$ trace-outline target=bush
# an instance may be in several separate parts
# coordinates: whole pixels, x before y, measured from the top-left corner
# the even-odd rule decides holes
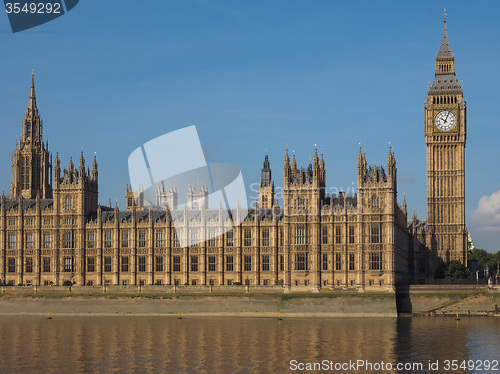
[[[449,263],[447,268],[445,272],[445,279],[472,279],[472,274],[460,261],[454,260]]]
[[[241,286],[242,284],[242,282],[234,282],[233,285],[237,286]]]
[[[69,281],[64,281],[63,284],[63,286],[68,286],[66,287],[72,286],[72,282],[68,280]]]

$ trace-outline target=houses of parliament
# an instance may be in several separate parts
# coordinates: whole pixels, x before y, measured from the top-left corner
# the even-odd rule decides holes
[[[448,41],[445,16],[442,40],[436,59],[434,83],[429,87],[424,106],[424,132],[427,151],[427,220],[409,219],[406,201],[398,203],[396,158],[389,147],[386,167],[369,165],[365,154],[360,150],[357,160],[357,189],[354,197],[340,193],[331,197],[325,193],[326,161],[316,150],[308,168],[298,168],[294,153],[291,159],[287,150],[284,156],[283,200],[281,207],[275,197],[270,163],[267,154],[263,163],[258,202],[247,211],[239,207],[230,214],[222,209],[209,209],[207,204],[190,201],[180,210],[175,203],[145,207],[140,193],[127,188],[126,210],[100,205],[98,201],[98,166],[95,155],[90,166],[82,153],[76,165],[71,158],[66,166],[62,166],[58,153],[53,160],[43,137],[42,123],[37,106],[33,74],[28,104],[22,125],[22,135],[12,155],[10,196],[1,195],[0,204],[0,282],[4,285],[182,285],[281,285],[286,290],[332,288],[391,289],[398,284],[410,282],[424,283],[432,280],[435,268],[441,263],[453,260],[466,261],[465,188],[466,105],[462,88],[456,78],[454,56]],[[202,201],[206,196],[206,187],[196,191],[193,186],[190,196]],[[167,193],[159,191],[159,202],[166,193],[173,202],[176,191],[172,189]],[[244,210],[246,217],[234,225],[233,215],[242,215]]]

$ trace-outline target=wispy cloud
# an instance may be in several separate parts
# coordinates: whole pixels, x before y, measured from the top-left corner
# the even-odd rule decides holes
[[[403,174],[398,174],[398,182],[401,183],[413,183],[415,182],[415,178],[411,175]]]

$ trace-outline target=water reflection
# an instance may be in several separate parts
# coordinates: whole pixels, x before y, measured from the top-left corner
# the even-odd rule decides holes
[[[48,372],[52,373],[143,372],[181,373],[186,372],[215,373],[290,373],[290,361],[312,363],[327,360],[342,362],[365,360],[374,363],[384,362],[389,363],[423,363],[424,373],[443,372],[444,360],[496,359],[500,350],[500,318],[463,318],[458,324],[453,318],[359,319],[287,319],[281,320],[259,318],[185,318],[181,321],[171,317],[54,317],[51,321],[41,317],[5,317],[0,317],[0,372],[27,373]],[[428,370],[428,362],[440,361],[439,371]],[[361,370],[367,373],[381,373],[381,370]],[[398,373],[414,373],[410,369]],[[460,373],[473,371],[454,371]]]

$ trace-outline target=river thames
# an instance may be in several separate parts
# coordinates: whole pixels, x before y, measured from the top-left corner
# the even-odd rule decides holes
[[[0,373],[129,373],[238,373],[345,372],[374,373],[500,373],[500,343],[500,318],[461,317],[460,321],[450,318],[312,318],[293,318],[280,320],[269,318],[197,318],[186,316],[181,320],[171,317],[109,317],[55,316],[50,320],[40,316],[1,316],[0,321]]]

